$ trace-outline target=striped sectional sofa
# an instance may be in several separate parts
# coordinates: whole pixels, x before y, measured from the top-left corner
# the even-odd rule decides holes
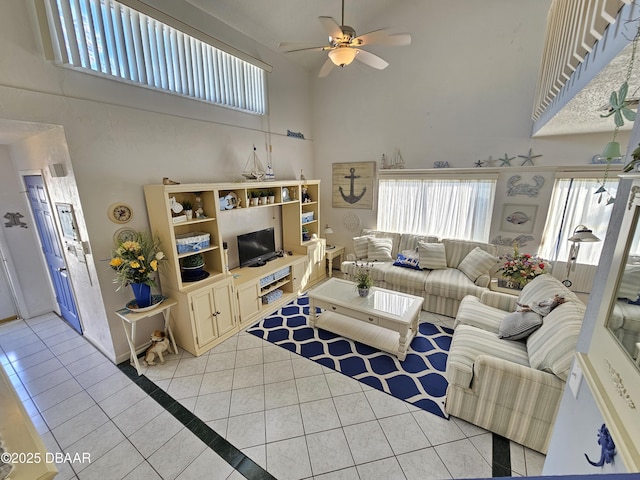
[[[385,261],[373,261],[372,274],[375,287],[376,286],[424,297],[423,310],[448,316],[455,317],[461,301],[469,294],[479,298],[484,292],[488,292],[491,279],[488,268],[479,273],[475,281],[457,268],[476,247],[496,257],[493,266],[497,261],[497,246],[478,242],[448,239],[441,239],[437,237],[395,233],[368,229],[362,229],[361,237],[392,239],[390,257]],[[434,244],[439,243],[443,244],[447,263],[440,268],[428,270],[417,270],[393,265],[400,252],[417,251],[419,242]],[[349,279],[354,277],[357,267],[354,258],[341,262],[341,270]],[[361,254],[356,245],[355,249],[357,261],[364,262],[368,260],[366,247]]]
[[[487,291],[481,297],[467,296],[462,301],[454,323],[455,328],[446,368],[446,376],[449,383],[446,399],[446,412],[540,452],[546,453],[554,421],[569,372],[586,307],[577,296],[551,275],[545,274],[537,277],[524,287],[519,296]],[[525,339],[516,341],[499,338],[500,324],[508,312],[516,312],[516,301],[522,305],[531,305],[539,301],[553,298],[557,293],[566,299],[543,318],[542,325]]]

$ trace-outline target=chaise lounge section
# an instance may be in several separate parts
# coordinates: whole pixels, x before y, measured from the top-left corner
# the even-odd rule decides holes
[[[484,292],[488,292],[491,279],[489,271],[497,264],[497,246],[485,243],[452,239],[440,239],[434,236],[427,236],[363,229],[360,236],[354,238],[355,257],[341,263],[341,271],[349,278],[353,278],[357,269],[357,263],[371,262],[371,271],[374,285],[389,289],[424,297],[423,310],[455,318],[461,302],[466,296],[471,295],[480,298]],[[406,259],[420,260],[417,267],[415,263]]]
[[[503,436],[542,453],[546,453],[552,429],[570,368],[586,307],[577,296],[551,275],[545,274],[537,277],[524,287],[519,296],[487,291],[481,297],[467,296],[462,301],[454,323],[455,328],[446,368],[448,383],[445,410],[450,414]],[[547,305],[557,294],[565,300],[539,319],[542,325],[507,324],[506,318],[515,319],[529,318],[525,312],[515,313],[518,305]],[[513,339],[501,338],[510,331]]]

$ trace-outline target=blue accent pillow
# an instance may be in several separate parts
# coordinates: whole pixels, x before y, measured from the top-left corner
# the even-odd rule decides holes
[[[419,258],[417,257],[408,256],[402,253],[398,253],[397,258],[393,264],[394,266],[398,266],[412,269],[421,270],[421,268],[419,265]]]

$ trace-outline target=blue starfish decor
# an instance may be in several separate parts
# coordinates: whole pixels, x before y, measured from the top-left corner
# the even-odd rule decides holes
[[[511,166],[511,164],[510,162],[516,157],[508,157],[508,156],[505,152],[504,158],[499,158],[498,160],[502,161],[501,162],[500,166]]]

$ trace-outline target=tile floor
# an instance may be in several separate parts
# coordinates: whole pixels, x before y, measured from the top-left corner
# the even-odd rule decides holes
[[[492,477],[492,434],[456,418],[447,421],[255,337],[243,331],[197,359],[186,352],[168,356],[166,364],[148,367],[144,375],[277,479],[406,479]],[[0,324],[0,361],[50,452],[90,452],[91,462],[58,465],[60,479],[236,479],[245,478],[181,422],[53,313],[36,318]],[[540,475],[545,456],[510,442],[512,476]],[[442,320],[430,315],[429,322]]]

